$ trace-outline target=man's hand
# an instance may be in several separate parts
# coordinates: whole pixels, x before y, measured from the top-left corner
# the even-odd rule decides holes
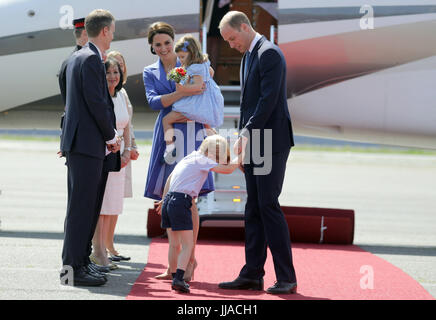
[[[240,155],[240,154],[244,155],[245,153],[246,146],[248,142],[248,138],[247,138],[244,136],[239,136],[237,141],[235,142],[234,147],[234,151],[235,155]]]
[[[118,135],[117,138],[117,139],[115,143],[113,144],[107,144],[107,146],[108,150],[114,153],[118,152],[120,150],[121,144],[121,139]]]
[[[240,170],[244,173],[244,161],[246,149],[246,146],[248,142],[248,138],[247,138],[244,136],[239,136],[238,140],[235,142],[234,147],[234,152],[238,157],[238,161],[239,165],[238,166]]]

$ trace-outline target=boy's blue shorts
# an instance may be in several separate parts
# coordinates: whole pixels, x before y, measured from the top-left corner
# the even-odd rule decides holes
[[[189,230],[193,230],[192,216],[191,209],[192,204],[192,200],[191,196],[183,193],[175,192],[168,192],[165,197],[162,206],[161,213],[162,211],[161,220],[161,228],[165,229],[170,228],[174,231]]]

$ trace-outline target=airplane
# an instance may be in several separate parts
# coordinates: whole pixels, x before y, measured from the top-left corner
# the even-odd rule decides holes
[[[434,85],[436,76],[436,1],[397,1],[391,0],[379,1],[310,1],[290,0],[279,2],[279,42],[287,60],[288,82],[296,83],[292,93],[288,91],[288,100],[296,132],[305,135],[400,146],[436,149],[436,106]]]
[[[132,0],[128,4],[113,0],[105,1],[91,1],[79,0],[69,3],[59,0],[43,0],[39,1],[21,0],[0,0],[0,18],[4,23],[0,35],[0,66],[7,76],[0,80],[1,93],[0,112],[25,105],[30,107],[43,104],[63,103],[58,99],[59,90],[57,77],[62,61],[66,59],[72,51],[75,44],[72,21],[84,17],[94,9],[103,8],[113,13],[116,19],[116,31],[111,50],[117,50],[123,53],[128,64],[130,76],[126,88],[131,91],[129,95],[134,101],[145,101],[145,93],[142,81],[142,73],[145,66],[155,62],[156,56],[152,55],[149,49],[147,41],[147,29],[150,24],[156,21],[163,20],[174,26],[178,33],[177,39],[186,33],[191,33],[198,37],[199,15],[199,1],[183,0],[148,1]]]
[[[288,104],[295,134],[300,135],[419,148],[436,149],[436,37],[436,0],[311,0],[282,0],[257,3],[250,0],[232,0],[232,9],[246,11],[257,30],[279,45],[287,61]],[[143,68],[157,60],[150,52],[147,41],[147,28],[153,21],[166,21],[175,27],[177,39],[188,33],[200,38],[206,48],[204,22],[211,18],[207,11],[203,17],[201,0],[131,0],[127,4],[114,0],[96,1],[79,0],[70,5],[61,0],[0,0],[0,20],[6,23],[0,31],[0,68],[6,76],[0,78],[0,112],[15,108],[60,101],[57,77],[60,65],[73,49],[72,20],[86,15],[94,9],[100,7],[110,10],[116,18],[116,33],[110,49],[122,52],[128,63],[129,77],[126,88],[133,103],[145,103],[142,75]],[[226,127],[235,129],[239,113],[236,99],[232,93],[238,95],[240,54],[221,41],[216,73],[217,82],[229,97],[226,107]],[[245,200],[243,178],[236,174],[230,178],[216,176],[217,190],[199,203],[199,208],[206,216],[218,212],[242,213]]]
[[[433,85],[436,79],[436,0],[416,0],[412,1],[384,0],[362,1],[358,0],[330,1],[278,0],[277,5],[278,42],[287,60],[289,105],[296,134],[423,148],[436,148],[436,105]],[[7,76],[0,79],[1,100],[0,111],[34,103],[58,95],[57,74],[61,63],[73,48],[72,19],[85,16],[96,7],[105,7],[116,15],[116,34],[111,48],[122,52],[128,61],[130,78],[127,87],[131,96],[137,95],[144,101],[143,85],[141,77],[143,68],[157,59],[149,52],[146,37],[147,25],[158,20],[167,21],[176,28],[177,38],[187,33],[200,36],[200,1],[184,0],[147,1],[147,5],[138,0],[129,1],[128,6],[117,1],[75,1],[73,5],[66,5],[64,1],[0,0],[0,20],[6,22],[0,33],[0,67]]]

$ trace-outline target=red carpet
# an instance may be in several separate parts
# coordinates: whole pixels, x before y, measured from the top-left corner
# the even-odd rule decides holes
[[[270,295],[265,292],[224,290],[217,287],[218,283],[224,281],[230,281],[237,277],[240,269],[244,263],[244,242],[230,242],[199,240],[196,251],[198,266],[195,273],[195,278],[190,282],[191,294],[181,294],[171,290],[171,280],[155,280],[153,277],[163,272],[167,266],[167,256],[168,244],[167,239],[153,239],[150,245],[148,263],[134,285],[127,299],[134,300],[176,299],[191,300],[212,300],[216,299],[225,300],[229,299],[236,300],[302,300],[321,299],[344,300],[394,300],[398,299],[413,300],[435,300],[432,296],[415,280],[398,268],[380,258],[353,245],[304,244],[298,243],[293,244],[293,254],[298,283],[298,294],[286,295]],[[270,252],[265,266],[266,274],[264,278],[265,289],[274,284],[275,278],[272,260]]]

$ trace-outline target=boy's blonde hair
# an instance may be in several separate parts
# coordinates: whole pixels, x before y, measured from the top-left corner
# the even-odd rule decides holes
[[[212,155],[215,157],[215,161],[220,164],[228,164],[230,161],[230,150],[229,145],[227,139],[219,135],[213,135],[207,137],[202,143],[199,148],[199,152],[205,156]]]
[[[189,57],[186,63],[186,67],[192,64],[201,64],[208,61],[208,55],[202,53],[201,48],[199,41],[190,34],[184,36],[176,42],[175,47],[175,52],[181,52],[181,51],[189,53]]]

